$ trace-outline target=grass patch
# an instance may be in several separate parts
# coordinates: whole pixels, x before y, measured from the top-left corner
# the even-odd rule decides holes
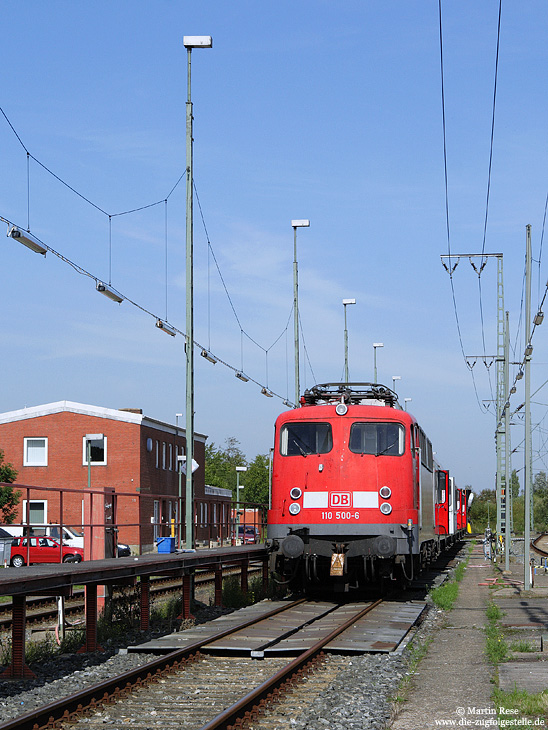
[[[525,640],[520,640],[512,642],[510,646],[511,651],[525,653],[534,651],[534,649],[530,642]]]
[[[44,661],[51,658],[59,649],[54,637],[54,635],[48,632],[44,639],[37,641],[30,640],[26,642],[25,649],[25,659],[28,664]]]
[[[422,641],[417,640],[410,642],[407,648],[407,673],[402,679],[398,688],[397,692],[392,701],[400,703],[405,701],[412,676],[416,670],[420,662],[425,656],[432,641],[431,636]]]
[[[430,595],[435,605],[440,608],[447,611],[451,610],[458,596],[459,587],[458,582],[450,581],[430,591]]]
[[[165,626],[170,630],[176,625],[180,623],[179,617],[181,616],[183,608],[183,595],[171,597],[153,605],[150,614],[150,622],[155,625],[160,624]]]
[[[236,609],[248,606],[267,598],[271,598],[276,595],[276,587],[271,581],[265,589],[261,577],[252,578],[249,583],[248,593],[244,593],[241,589],[241,585],[240,576],[234,574],[223,581],[223,585],[222,602],[224,607]]]
[[[468,554],[465,560],[461,561],[454,570],[450,580],[430,591],[429,594],[432,600],[437,607],[447,611],[452,609],[458,596],[459,588],[459,584],[464,577],[467,566],[471,556],[475,541],[473,541],[468,547]]]
[[[502,612],[500,608],[494,603],[490,603],[486,610],[486,616],[490,624],[498,622],[502,617]]]
[[[490,603],[486,610],[486,615],[488,622],[484,629],[486,637],[486,652],[490,662],[495,665],[508,660],[509,648],[499,623],[502,616],[502,612],[496,604]]]
[[[518,717],[543,718],[548,714],[548,690],[535,694],[531,694],[524,690],[515,689],[511,692],[506,692],[496,688],[493,693],[493,699],[496,707],[500,707],[509,710],[518,710]]]

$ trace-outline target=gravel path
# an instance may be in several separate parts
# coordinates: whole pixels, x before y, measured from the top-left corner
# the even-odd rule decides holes
[[[489,587],[477,585],[492,574],[492,568],[484,559],[482,546],[476,546],[459,589],[459,595],[454,608],[449,614],[446,625],[437,632],[425,658],[421,662],[413,677],[408,701],[403,704],[400,712],[392,726],[392,730],[413,730],[440,727],[440,722],[453,721],[457,724],[465,714],[464,722],[469,721],[468,708],[475,708],[480,715],[492,712],[494,707],[491,700],[493,686],[491,682],[492,668],[488,663],[485,651],[485,636],[482,629],[486,622],[485,611],[489,596]]]

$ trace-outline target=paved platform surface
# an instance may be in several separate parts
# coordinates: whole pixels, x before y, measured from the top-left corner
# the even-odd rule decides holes
[[[499,685],[500,689],[510,692],[516,689],[524,689],[531,693],[538,693],[548,689],[548,661],[520,661],[518,662],[510,662],[504,663],[499,666]]]
[[[391,730],[419,730],[440,727],[440,721],[454,721],[457,728],[462,718],[469,719],[468,708],[474,708],[488,715],[495,709],[490,697],[493,687],[491,683],[492,667],[488,664],[484,650],[485,638],[482,629],[485,622],[485,610],[489,597],[489,588],[477,584],[493,574],[491,565],[485,562],[481,545],[474,548],[468,568],[460,585],[459,597],[449,617],[448,625],[437,632],[425,656],[413,677],[408,697],[391,726]]]
[[[529,640],[534,636],[533,647],[540,648],[540,636],[548,634],[548,574],[539,568],[533,579],[534,586],[526,592],[523,587],[524,575],[524,567],[520,564],[511,564],[509,574],[502,572],[503,564],[497,569],[498,583],[505,579],[510,585],[492,591],[493,600],[503,613],[500,623],[506,629],[518,629],[519,633],[514,638]],[[499,688],[505,691],[513,691],[516,687],[534,694],[548,689],[548,651],[542,651],[522,653],[518,661],[505,662],[499,666]]]

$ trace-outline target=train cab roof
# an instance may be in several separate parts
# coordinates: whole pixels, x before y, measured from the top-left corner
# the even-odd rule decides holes
[[[375,418],[392,421],[397,421],[410,424],[415,422],[414,417],[402,409],[398,401],[396,392],[381,384],[363,383],[327,383],[316,385],[306,390],[301,399],[301,407],[281,414],[277,421],[321,419],[347,415],[350,409],[349,415],[358,417]]]

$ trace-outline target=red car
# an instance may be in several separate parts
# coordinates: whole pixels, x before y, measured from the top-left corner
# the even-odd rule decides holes
[[[19,537],[12,540],[10,565],[14,567],[21,567],[28,563],[48,563],[71,562],[81,562],[83,559],[83,549],[59,544],[60,543],[48,537]]]

